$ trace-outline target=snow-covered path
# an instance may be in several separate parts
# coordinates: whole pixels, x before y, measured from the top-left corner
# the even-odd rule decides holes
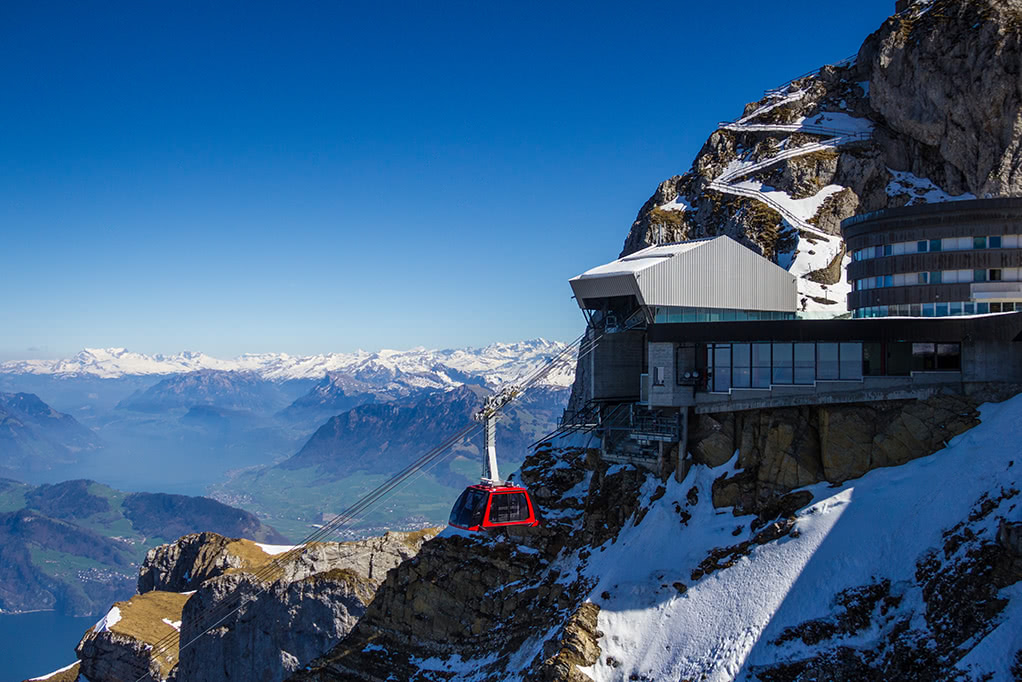
[[[737,132],[799,132],[832,136],[824,140],[780,151],[771,157],[753,163],[733,162],[717,177],[708,184],[710,189],[732,195],[756,199],[776,211],[793,227],[823,240],[833,241],[836,236],[824,232],[809,221],[816,213],[807,214],[794,211],[789,202],[779,201],[768,193],[753,186],[736,184],[738,180],[785,160],[824,150],[834,149],[851,142],[867,139],[872,133],[872,125],[868,120],[854,117],[838,112],[827,112],[790,124],[757,124],[750,121],[783,104],[801,99],[805,93],[798,92],[789,94],[778,101],[763,106],[737,121],[720,123],[719,128]]]

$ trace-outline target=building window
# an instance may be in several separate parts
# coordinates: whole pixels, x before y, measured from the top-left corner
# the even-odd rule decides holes
[[[794,384],[810,384],[814,383],[815,377],[815,349],[813,343],[796,343],[793,348],[794,362]]]
[[[735,388],[747,388],[751,387],[751,351],[750,344],[746,343],[737,343],[732,345],[732,361],[733,365],[732,378],[732,383]]]
[[[924,240],[917,242],[917,252],[928,252],[928,242]]]
[[[889,287],[893,286],[893,276],[891,275],[885,275],[883,278],[883,286],[885,287]]]
[[[772,383],[777,384],[791,384],[793,381],[793,368],[792,343],[773,343],[773,364]]]
[[[839,363],[840,379],[845,380],[861,380],[862,376],[862,343],[841,343],[839,347]]]
[[[987,280],[987,271],[984,269],[975,269],[973,272],[973,281],[978,282],[982,282]]]
[[[973,249],[987,249],[987,239],[985,236],[981,237],[973,237]]]
[[[986,314],[990,312],[990,304],[983,302],[976,302],[976,310],[977,314]]]
[[[942,283],[942,271],[931,271],[929,274],[929,284],[938,284]]]
[[[1002,240],[1001,236],[990,236],[989,239],[989,248],[1001,248]]]
[[[929,273],[925,272],[920,272],[922,273],[918,273],[918,284],[928,284],[929,280]]]
[[[942,251],[942,241],[939,239],[930,239],[929,242],[929,252],[938,252]]]
[[[769,388],[771,381],[771,343],[755,343],[751,344],[752,366],[752,387],[761,388]]]
[[[948,315],[948,303],[944,302],[937,302],[935,308],[935,312],[937,317],[942,317]]]
[[[840,378],[839,367],[839,347],[837,343],[819,343],[817,346],[817,378],[821,380],[836,380]]]
[[[989,281],[1002,281],[1002,269],[989,269]]]
[[[664,386],[664,378],[665,374],[664,367],[654,366],[653,371],[652,383],[656,386]]]
[[[961,369],[960,343],[937,344],[936,369],[944,371],[957,371]]]
[[[883,345],[880,343],[864,343],[862,353],[862,373],[866,376],[878,376],[883,375],[884,371],[883,354]]]
[[[714,344],[713,351],[713,391],[718,392],[728,392],[731,388],[731,348],[730,344]]]
[[[891,245],[884,245],[883,250],[883,256],[891,256],[893,253],[893,246]]]

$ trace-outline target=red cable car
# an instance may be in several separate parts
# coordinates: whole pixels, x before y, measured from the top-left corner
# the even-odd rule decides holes
[[[525,488],[507,483],[496,485],[488,485],[484,483],[470,486],[462,493],[451,512],[449,525],[469,531],[479,531],[510,526],[539,526],[531,499]]]
[[[475,420],[483,421],[485,474],[480,484],[469,486],[458,499],[450,515],[449,525],[468,531],[480,531],[511,526],[538,526],[539,524],[531,499],[526,488],[500,481],[495,452],[495,424],[497,414],[501,408],[520,394],[521,390],[513,386],[504,391],[489,397],[481,410],[474,415]]]

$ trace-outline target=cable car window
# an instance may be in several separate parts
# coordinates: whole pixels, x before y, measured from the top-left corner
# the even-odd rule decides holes
[[[453,525],[464,527],[474,527],[482,524],[487,496],[483,491],[474,488],[470,488],[465,490],[459,498],[452,511],[449,522]]]
[[[494,494],[491,504],[489,519],[490,523],[507,523],[524,521],[529,519],[528,506],[523,493]]]

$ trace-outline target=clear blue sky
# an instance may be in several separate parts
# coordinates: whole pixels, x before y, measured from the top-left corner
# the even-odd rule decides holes
[[[893,9],[894,0],[835,3],[568,3],[126,2],[23,2],[0,4],[0,359],[66,355],[85,347],[123,346],[148,353],[193,349],[225,357],[248,351],[324,352],[411,346],[454,347],[541,336],[569,340],[583,327],[566,279],[617,255],[636,212],[662,179],[684,171],[718,120],[735,117],[765,89],[820,65],[849,56]]]

